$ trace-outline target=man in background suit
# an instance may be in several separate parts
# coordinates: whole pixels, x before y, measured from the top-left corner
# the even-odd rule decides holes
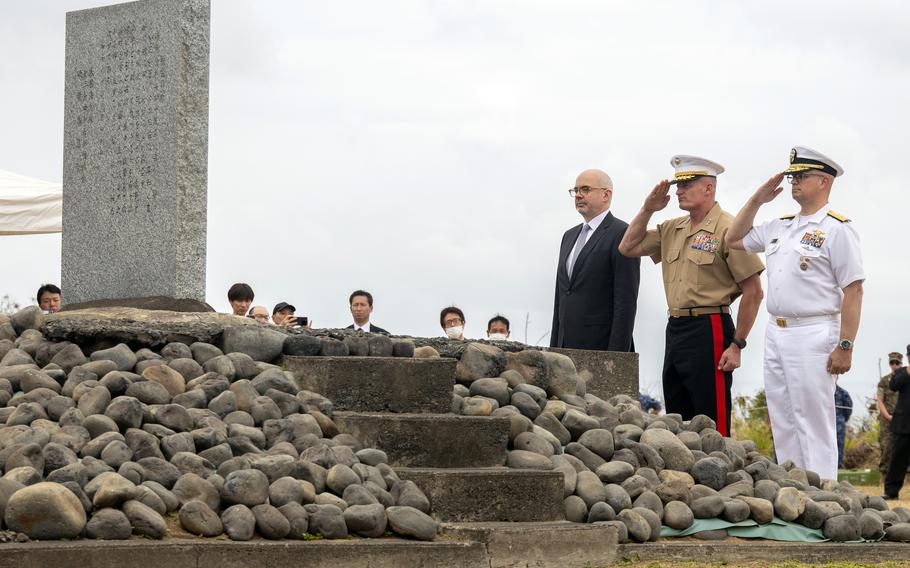
[[[373,298],[371,294],[364,290],[355,290],[349,297],[349,307],[355,323],[345,328],[372,333],[377,333],[389,335],[387,331],[370,323],[370,316],[373,310]]]
[[[612,179],[602,170],[591,169],[583,172],[577,177],[575,186],[568,191],[574,198],[575,207],[586,222],[567,230],[562,239],[558,264],[550,347],[628,352],[634,350],[633,335],[640,276],[640,259],[625,257],[619,253],[618,246],[627,227],[627,223],[614,217],[610,211],[613,189]]]

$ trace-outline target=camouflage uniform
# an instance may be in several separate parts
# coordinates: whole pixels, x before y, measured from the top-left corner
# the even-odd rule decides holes
[[[879,469],[883,478],[887,473],[891,455],[891,444],[890,421],[884,419],[880,412],[878,415],[879,425],[879,444],[881,451]],[[889,389],[889,382],[893,373],[889,373],[881,378],[877,387],[877,397],[881,396],[885,407],[891,415],[893,412],[898,397],[898,393]]]

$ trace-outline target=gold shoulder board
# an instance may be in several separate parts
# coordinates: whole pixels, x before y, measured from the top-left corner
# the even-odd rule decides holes
[[[834,212],[829,210],[827,213],[828,216],[833,218],[843,223],[850,222],[850,219],[843,216]]]

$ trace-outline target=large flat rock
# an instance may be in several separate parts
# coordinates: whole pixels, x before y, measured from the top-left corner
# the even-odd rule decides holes
[[[447,414],[400,414],[336,412],[333,417],[340,429],[353,435],[368,447],[378,448],[386,452],[392,466],[432,468],[470,468],[500,466],[505,464],[510,422],[507,417],[478,417]]]
[[[284,356],[278,361],[280,365],[294,374],[302,388],[322,394],[332,401],[336,410],[344,411],[442,414],[450,411],[456,364],[454,359],[441,358],[427,359],[384,357],[362,357]]]
[[[193,343],[197,341],[214,343],[228,326],[255,326],[260,325],[251,319],[218,313],[194,313],[119,307],[107,307],[58,312],[45,316],[41,331],[48,339],[60,341],[66,340],[85,346],[99,347],[124,343],[135,349],[143,347],[156,348],[171,342]]]
[[[616,527],[590,524],[579,524],[566,521],[550,522],[512,523],[491,522],[479,523],[451,523],[442,525],[442,534],[464,541],[480,542],[485,545],[490,561],[490,568],[509,568],[531,566],[538,568],[587,568],[593,566],[608,566],[616,560],[618,547]]]
[[[433,516],[443,522],[481,522],[492,521],[523,522],[564,520],[563,502],[564,478],[562,472],[554,471],[522,470],[503,468],[444,469],[396,468],[400,478],[414,481],[423,491],[429,499]]]

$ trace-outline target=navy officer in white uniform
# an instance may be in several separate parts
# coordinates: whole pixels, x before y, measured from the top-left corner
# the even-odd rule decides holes
[[[854,344],[860,320],[864,278],[859,237],[850,220],[831,209],[829,198],[834,180],[843,174],[843,168],[826,156],[807,147],[794,147],[790,155],[790,166],[764,183],[739,212],[727,235],[730,247],[765,253],[768,283],[767,309],[771,315],[765,337],[764,377],[768,408],[778,463],[790,460],[798,467],[816,471],[823,478],[836,479],[838,459],[834,397],[837,376],[850,371]],[[753,226],[754,219],[760,207],[776,198],[784,189],[780,185],[785,176],[790,180],[792,197],[800,206],[800,212]]]

